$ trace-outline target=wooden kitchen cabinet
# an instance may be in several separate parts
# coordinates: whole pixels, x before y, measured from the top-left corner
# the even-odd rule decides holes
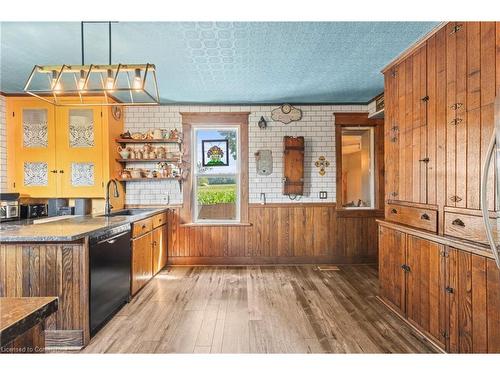
[[[101,197],[104,185],[103,174],[103,145],[102,108],[98,106],[86,107],[71,107],[56,107],[56,121],[57,125],[56,140],[57,167],[59,175],[59,195],[65,197]]]
[[[167,238],[168,234],[167,229],[167,225],[163,225],[154,229],[152,233],[153,263],[153,275],[157,274],[161,270],[166,266],[167,262]]]
[[[132,246],[131,295],[135,295],[138,291],[148,283],[153,276],[166,266],[167,262],[167,239],[168,235],[167,226],[167,214],[165,212],[137,221],[132,224]]]
[[[405,273],[403,267],[405,263],[406,251],[406,235],[402,232],[385,227],[379,226],[379,273],[380,293],[381,297],[393,307],[403,314],[405,313]]]
[[[449,263],[448,270],[447,291],[449,314],[449,328],[448,332],[449,340],[447,350],[452,353],[500,353],[500,271],[493,260],[477,255],[464,252],[450,247],[448,253]]]
[[[7,103],[7,128],[8,166],[7,170],[8,176],[8,189],[23,194],[50,198],[57,196],[57,170],[55,149],[56,141],[55,107],[40,100],[31,99],[27,100],[15,101],[8,98]]]
[[[385,84],[386,188],[386,222],[380,225],[406,233],[406,265],[404,297],[394,298],[395,285],[401,285],[401,275],[394,273],[395,265],[386,272],[387,259],[401,256],[401,243],[382,238],[398,238],[397,234],[380,231],[380,296],[390,306],[398,305],[403,298],[406,302],[404,308],[397,306],[396,310],[440,347],[454,353],[499,353],[500,317],[500,272],[491,258],[487,256],[486,240],[480,202],[480,187],[486,153],[500,111],[495,112],[496,100],[500,105],[500,82],[498,73],[500,68],[500,22],[448,22],[411,48],[384,69]],[[487,202],[490,211],[494,211],[497,203],[495,193],[496,171],[492,162],[489,173]],[[492,212],[491,219],[493,223],[497,215]]]
[[[112,114],[111,107],[99,106],[70,106],[80,100],[68,97],[63,100],[65,106],[54,106],[39,99],[20,97],[7,97],[7,137],[13,141],[7,143],[8,182],[7,180],[8,191],[15,191],[32,198],[47,198],[56,197],[73,198],[78,197],[105,198],[105,182],[111,178],[116,178],[121,166],[116,160],[118,156],[114,140],[123,130],[123,118],[115,119]],[[123,205],[123,187],[119,186],[121,199],[112,198],[114,207],[117,208]]]
[[[406,263],[407,267],[405,289],[406,301],[406,316],[409,321],[423,331],[428,333],[441,348],[445,348],[446,316],[446,297],[445,293],[446,281],[446,266],[444,254],[444,246],[412,235],[407,235]]]
[[[132,261],[131,290],[131,294],[134,295],[153,277],[153,257],[152,242],[153,236],[151,232],[145,234],[132,240]]]
[[[379,232],[380,255],[379,264],[380,296],[385,303],[396,311],[410,323],[442,349],[452,353],[500,353],[500,272],[493,259],[461,250],[411,234],[381,225]]]
[[[385,83],[386,189],[386,200],[462,208],[480,210],[480,180],[487,147],[493,133],[495,96],[500,84],[495,75],[495,66],[500,66],[500,53],[497,47],[500,33],[500,23],[490,22],[449,22],[403,58],[391,65],[384,71]],[[489,183],[489,209],[494,210],[495,205],[494,186],[494,171],[491,165]]]

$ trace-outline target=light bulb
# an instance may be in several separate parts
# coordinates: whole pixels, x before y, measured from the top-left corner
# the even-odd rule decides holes
[[[58,79],[58,75],[56,71],[55,70],[51,72],[53,73],[52,74],[51,89],[56,92],[58,92],[62,90],[62,85],[59,79],[59,82]]]
[[[107,70],[106,88],[108,91],[112,91],[114,88],[114,82],[113,71],[110,69]]]
[[[135,72],[132,86],[134,87],[132,88],[138,91],[142,89],[142,81],[141,76],[140,69],[135,69]]]
[[[85,87],[86,75],[84,70],[80,70],[80,77],[78,83],[78,88],[79,90],[83,90]]]

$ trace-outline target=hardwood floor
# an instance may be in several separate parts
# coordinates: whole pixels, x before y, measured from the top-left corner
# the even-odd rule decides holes
[[[321,271],[315,266],[254,266],[236,267],[196,266],[192,267],[171,267],[162,271],[91,340],[83,353],[430,353],[435,351],[431,345],[415,333],[376,298],[378,286],[377,271],[374,266],[340,266],[338,271]]]

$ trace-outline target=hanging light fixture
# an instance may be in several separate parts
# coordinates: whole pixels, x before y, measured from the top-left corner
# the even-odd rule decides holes
[[[160,105],[160,100],[157,82],[155,65],[150,63],[140,64],[112,64],[111,53],[111,22],[107,22],[109,27],[109,65],[85,65],[84,52],[84,26],[85,22],[81,22],[81,31],[82,65],[68,65],[46,66],[35,65],[28,79],[24,89],[25,92],[55,105],[70,105],[59,101],[62,96],[75,96],[80,98],[80,102],[70,104],[83,106],[100,105]]]

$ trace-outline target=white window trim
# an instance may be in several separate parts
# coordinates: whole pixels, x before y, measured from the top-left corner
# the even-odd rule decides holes
[[[192,195],[191,200],[193,209],[192,210],[192,222],[199,224],[232,224],[241,222],[241,157],[240,153],[241,143],[240,127],[236,124],[198,124],[192,125],[191,144],[192,156],[191,167],[193,172],[192,175]],[[210,175],[198,174],[196,162],[198,158],[197,137],[196,133],[198,129],[209,130],[227,129],[236,131],[237,137],[237,153],[236,166],[237,172],[234,174],[214,174]],[[197,176],[215,177],[236,176],[237,185],[236,208],[236,218],[233,220],[219,220],[199,219],[197,218],[198,210],[197,193],[198,191]]]
[[[375,131],[374,127],[366,126],[343,126],[340,131],[347,130],[369,130],[370,134],[370,183],[371,187],[370,192],[370,206],[358,207],[342,207],[343,209],[350,210],[366,210],[375,209],[375,148]],[[340,146],[342,149],[342,140]],[[341,132],[341,140],[343,134]],[[342,200],[346,198],[343,196]],[[342,206],[344,203],[342,201]]]

